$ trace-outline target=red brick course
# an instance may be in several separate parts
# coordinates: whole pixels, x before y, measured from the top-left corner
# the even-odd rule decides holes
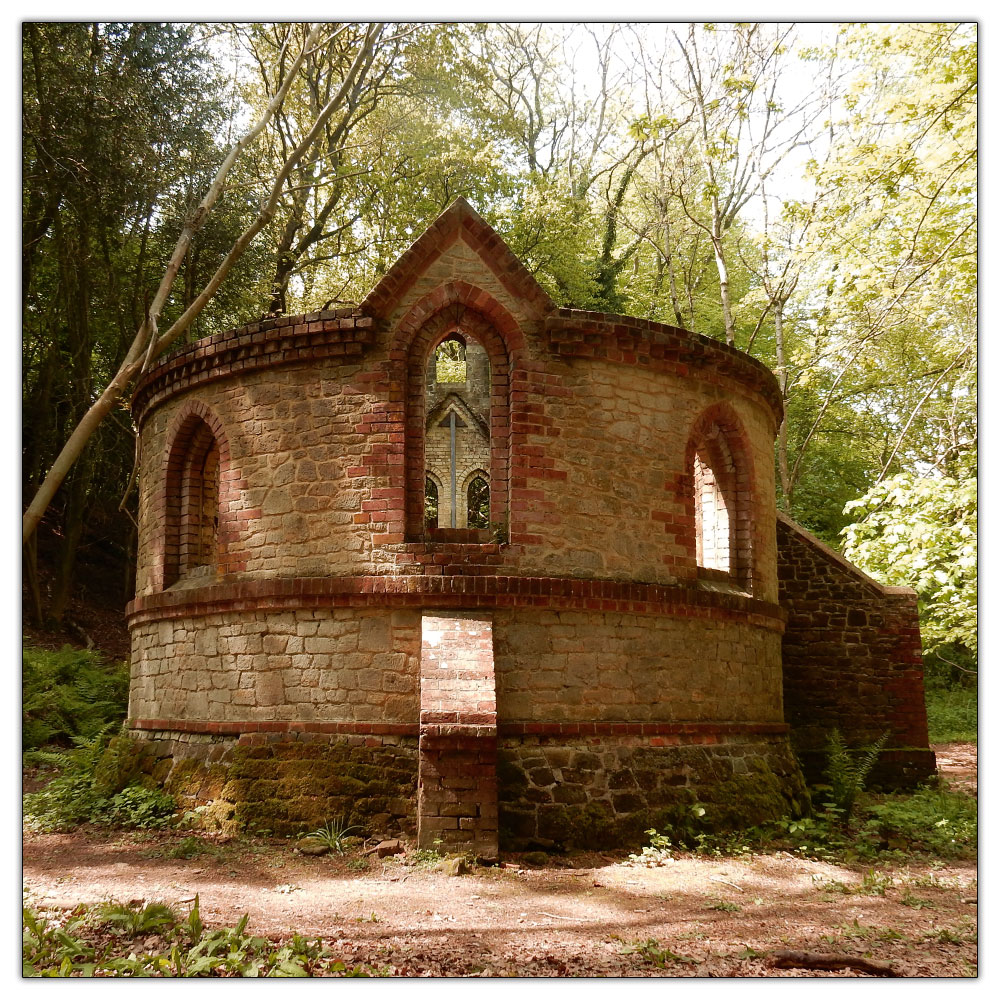
[[[775,631],[782,630],[786,615],[780,606],[741,595],[699,589],[607,580],[497,576],[490,563],[443,563],[440,575],[275,579],[252,579],[187,590],[152,594],[136,598],[125,609],[131,625],[172,618],[196,617],[234,611],[293,608],[356,607],[468,608],[521,607],[573,609],[704,618],[739,621]],[[476,559],[469,545],[456,545],[450,554],[444,545],[414,545],[414,558]],[[487,559],[497,551],[497,545],[484,545],[480,558]]]

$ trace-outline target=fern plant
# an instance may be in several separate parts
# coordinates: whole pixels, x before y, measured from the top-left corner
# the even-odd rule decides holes
[[[849,822],[857,795],[861,792],[870,773],[891,735],[887,730],[874,743],[858,750],[849,749],[839,730],[835,728],[830,734],[827,744],[827,763],[825,774],[829,783],[830,805],[845,825]]]
[[[57,652],[24,646],[22,662],[22,749],[30,750],[52,742],[66,743],[74,736],[94,736],[108,723],[120,722],[126,715],[129,675],[127,667],[120,663],[108,663],[96,651],[74,650],[67,646]]]

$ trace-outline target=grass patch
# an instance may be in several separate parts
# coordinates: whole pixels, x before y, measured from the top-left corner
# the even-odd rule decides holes
[[[899,794],[882,797],[866,806],[859,834],[878,844],[904,843],[908,849],[943,857],[956,857],[975,852],[977,845],[977,801],[967,795],[927,786],[910,795]]]
[[[926,700],[929,736],[930,743],[968,742],[977,743],[978,707],[978,690],[957,686],[948,688],[942,687],[931,687],[926,690]]]

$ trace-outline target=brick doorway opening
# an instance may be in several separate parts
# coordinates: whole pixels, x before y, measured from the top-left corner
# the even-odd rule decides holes
[[[450,852],[469,852],[480,858],[495,859],[498,853],[498,811],[496,766],[497,744],[496,687],[491,616],[479,612],[439,611],[422,615],[421,688],[417,818],[418,846]]]

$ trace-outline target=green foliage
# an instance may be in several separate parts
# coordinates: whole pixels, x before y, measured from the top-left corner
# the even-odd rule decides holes
[[[72,919],[64,926],[53,924],[35,914],[29,907],[23,907],[22,912],[22,977],[67,977],[75,974],[87,976],[92,975],[96,965],[94,961],[94,948],[75,935],[83,921],[79,919]]]
[[[205,853],[210,853],[212,849],[199,837],[193,835],[185,837],[177,844],[167,851],[167,856],[171,858],[182,859],[188,860]]]
[[[978,698],[976,689],[956,686],[948,688],[928,685],[925,694],[929,739],[930,743],[967,742],[976,743],[978,735]]]
[[[977,801],[968,795],[926,786],[912,795],[893,795],[865,806],[859,833],[875,843],[905,842],[913,850],[930,853],[942,857],[956,857],[974,853],[977,843]]]
[[[305,839],[328,847],[342,856],[345,852],[345,841],[353,831],[361,828],[357,826],[347,826],[344,818],[340,817],[329,821],[323,826],[305,835]]]
[[[90,821],[95,823],[141,829],[151,829],[162,828],[172,824],[177,808],[177,803],[173,796],[157,788],[149,788],[139,784],[131,784],[113,796],[104,804],[94,810]]]
[[[109,926],[116,934],[131,937],[159,932],[165,928],[174,926],[179,918],[167,904],[152,902],[143,906],[127,903],[108,902],[100,906],[96,914],[96,923]]]
[[[709,909],[721,912],[731,913],[740,912],[741,908],[739,905],[725,900],[717,899],[711,901],[708,905]]]
[[[679,955],[668,948],[660,945],[659,941],[651,938],[644,941],[635,941],[622,948],[622,954],[637,954],[646,962],[660,968],[665,968],[670,964],[678,963],[685,964],[698,964],[698,960],[690,957]]]
[[[148,829],[162,827],[170,823],[177,807],[173,797],[158,789],[144,787],[133,778],[130,766],[121,764],[121,758],[130,756],[133,749],[128,739],[111,739],[111,727],[107,727],[92,738],[73,737],[74,748],[64,751],[34,751],[25,758],[54,766],[60,771],[39,791],[25,795],[23,800],[24,818],[28,824],[41,831],[65,831],[87,822]]]
[[[975,656],[977,649],[977,485],[975,479],[921,478],[904,473],[881,482],[862,497],[846,505],[845,510],[858,519],[843,530],[846,556],[884,584],[911,586],[917,591],[920,604],[922,640],[927,653],[952,643],[962,646]]]
[[[406,857],[406,864],[423,868],[430,868],[435,867],[446,857],[436,849],[419,848],[408,853]]]
[[[127,708],[129,673],[126,664],[107,662],[99,652],[73,649],[67,645],[56,652],[25,645],[22,660],[22,748],[29,751],[54,742],[68,743],[73,736],[92,737],[111,723],[119,724],[124,718]]]
[[[847,895],[871,895],[884,896],[893,886],[893,879],[890,874],[870,868],[866,871],[858,885],[851,885],[839,880],[831,880],[823,885],[823,890],[841,893]]]
[[[332,955],[319,939],[308,939],[296,933],[283,944],[247,934],[248,914],[235,926],[206,930],[199,915],[200,900],[197,896],[189,916],[182,922],[168,906],[154,902],[143,906],[111,902],[102,905],[92,914],[75,917],[63,926],[45,919],[26,906],[23,910],[22,974],[27,977],[114,976],[139,977],[189,977],[224,976],[285,978],[319,976],[367,977],[384,973],[361,965],[349,966]],[[141,952],[134,941],[153,933],[165,941],[164,951]],[[111,930],[110,938],[95,937],[95,932]]]
[[[857,795],[862,791],[868,776],[876,763],[890,735],[888,731],[872,744],[859,750],[852,750],[847,747],[839,730],[834,729],[828,739],[825,775],[828,780],[829,807],[847,824],[850,820]]]

